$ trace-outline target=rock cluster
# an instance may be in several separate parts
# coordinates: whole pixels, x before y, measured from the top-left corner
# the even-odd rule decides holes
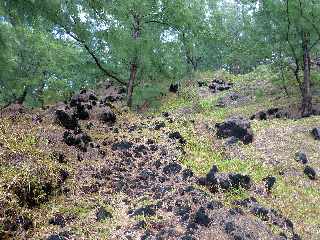
[[[211,192],[226,191],[233,189],[237,189],[241,188],[246,189],[250,189],[250,188],[252,184],[251,179],[248,175],[244,175],[237,173],[231,173],[227,174],[218,172],[218,168],[214,165],[208,173],[205,178],[201,178],[199,179],[199,183],[208,187]]]
[[[311,180],[315,180],[317,177],[317,173],[315,169],[308,165],[307,165],[309,161],[306,153],[305,153],[301,151],[297,153],[296,153],[295,157],[297,162],[302,163],[300,164],[304,165],[304,169],[303,173]]]
[[[246,96],[239,94],[235,92],[231,92],[231,93],[226,94],[220,97],[217,102],[216,105],[216,107],[225,108],[223,107],[237,106],[246,104],[247,102],[251,100],[251,98],[250,96]]]
[[[234,84],[226,82],[223,80],[219,79],[215,79],[208,85],[210,86],[208,86],[211,91],[211,92],[215,93],[217,92],[229,90],[233,85]]]
[[[93,91],[89,90],[82,90],[81,92],[73,96],[70,101],[68,105],[63,104],[59,106],[55,112],[56,120],[59,124],[69,130],[74,130],[79,129],[79,120],[88,120],[92,118],[96,118],[100,120],[100,121],[104,123],[108,123],[112,124],[116,121],[116,117],[111,108],[106,105],[102,99],[98,104],[98,98]]]
[[[79,121],[84,121],[94,119],[100,120],[99,121],[104,124],[114,124],[116,121],[116,116],[106,102],[110,100],[114,101],[120,99],[120,97],[115,97],[114,91],[110,91],[108,96],[104,96],[99,99],[95,93],[91,90],[83,90],[73,96],[68,104],[60,104],[57,108],[55,112],[55,116],[56,122],[65,128],[66,130],[63,135],[63,141],[69,146],[73,146],[77,147],[80,151],[86,152],[89,145],[92,141],[91,137],[83,131],[80,127]],[[113,87],[109,85],[107,89],[111,89]]]
[[[253,139],[253,134],[250,123],[249,121],[244,119],[240,117],[233,117],[228,119],[222,123],[218,123],[216,124],[217,132],[217,137],[220,138],[228,138],[233,137],[233,138],[241,140],[244,144],[247,144],[252,143]]]
[[[260,120],[268,120],[276,118],[288,118],[289,116],[289,114],[285,111],[279,108],[271,108],[265,111],[260,111],[250,117],[251,120],[255,120],[253,119]]]
[[[281,228],[292,236],[291,240],[292,239],[301,239],[299,235],[294,232],[294,228],[293,224],[291,220],[283,216],[282,214],[275,210],[270,208],[267,208],[258,203],[258,202],[255,198],[251,197],[243,200],[239,200],[234,202],[234,204],[248,209],[251,213],[252,214],[258,217],[262,220],[268,222],[272,223],[271,224]],[[280,234],[282,235],[287,239],[288,239],[285,233]]]

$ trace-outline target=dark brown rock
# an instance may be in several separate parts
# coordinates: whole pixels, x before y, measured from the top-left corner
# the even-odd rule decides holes
[[[65,128],[70,130],[74,130],[78,128],[79,126],[78,121],[75,115],[69,110],[61,109],[57,109],[55,113],[56,117],[56,120],[58,123],[59,124]]]
[[[226,120],[225,122],[216,124],[217,132],[217,137],[220,138],[226,138],[233,137],[237,138],[243,142],[244,144],[248,144],[252,142],[253,140],[253,133],[250,124],[250,122],[242,118],[238,117],[234,117]]]

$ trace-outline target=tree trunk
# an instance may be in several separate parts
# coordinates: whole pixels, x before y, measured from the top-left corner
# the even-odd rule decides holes
[[[17,103],[15,104],[19,104],[22,105],[25,101],[28,91],[28,87],[25,87],[21,95],[17,98],[15,102]]]
[[[127,88],[127,105],[130,107],[132,107],[132,98],[133,94],[134,84],[136,77],[138,68],[136,64],[132,62],[130,72],[130,77]]]
[[[134,50],[136,50],[131,63],[130,68],[130,76],[129,81],[127,87],[127,105],[130,107],[132,107],[132,99],[134,87],[134,83],[135,83],[137,77],[138,67],[138,54],[137,49]],[[138,41],[139,37],[140,39],[141,33],[140,19],[139,15],[133,15],[133,28],[132,37],[134,41]]]
[[[303,40],[303,56],[304,74],[304,78],[302,92],[302,117],[306,117],[311,115],[312,113],[312,98],[311,87],[310,66],[310,62],[309,41],[309,35],[308,33],[304,33],[302,34]]]
[[[280,66],[282,81],[282,87],[287,97],[290,97],[288,89],[286,85],[286,80],[284,75],[284,71],[282,66]]]
[[[37,92],[37,97],[40,104],[41,108],[44,108],[44,95],[45,81],[42,81]]]

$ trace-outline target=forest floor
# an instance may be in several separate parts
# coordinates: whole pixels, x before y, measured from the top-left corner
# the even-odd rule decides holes
[[[304,172],[306,166],[296,160],[296,153],[306,153],[309,165],[319,173],[320,159],[319,142],[312,137],[311,130],[319,125],[320,116],[305,118],[278,118],[270,116],[267,120],[250,120],[254,142],[245,145],[240,141],[230,144],[229,140],[217,138],[215,125],[233,116],[240,116],[247,119],[258,112],[277,107],[285,110],[294,117],[299,98],[288,98],[267,80],[247,78],[236,79],[219,74],[199,77],[198,81],[187,82],[177,93],[171,93],[162,99],[161,108],[138,114],[129,110],[120,103],[98,105],[86,100],[91,107],[88,120],[79,120],[80,126],[73,131],[67,130],[55,121],[55,111],[61,107],[68,108],[64,103],[43,111],[31,111],[17,106],[3,112],[0,123],[0,239],[184,239],[320,239],[320,183],[318,178],[310,180]],[[249,177],[250,183],[214,191],[209,183],[210,173],[216,166],[221,176]],[[214,78],[234,83],[230,90],[213,93],[208,87]],[[117,116],[108,124],[101,122],[97,115],[106,109]],[[267,188],[268,179],[275,179],[274,187]],[[80,139],[71,144],[70,138]]]

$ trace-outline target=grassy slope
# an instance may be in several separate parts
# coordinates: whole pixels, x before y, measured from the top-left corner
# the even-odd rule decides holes
[[[281,93],[272,92],[269,85],[259,83],[260,76],[255,73],[245,76],[236,77],[222,73],[218,73],[219,77],[223,77],[235,82],[235,90],[239,92],[250,91],[245,93],[253,96],[253,100],[237,107],[218,108],[214,106],[222,93],[215,96],[199,97],[197,88],[191,85],[185,86],[179,96],[170,95],[163,100],[161,107],[153,111],[153,115],[158,116],[164,111],[169,111],[176,120],[167,125],[168,129],[181,132],[187,141],[186,154],[180,157],[183,164],[193,169],[197,174],[202,175],[206,174],[214,163],[223,172],[239,172],[248,174],[252,177],[258,188],[263,185],[262,179],[269,175],[277,176],[277,183],[271,195],[259,194],[255,191],[247,192],[243,190],[214,196],[228,205],[232,205],[233,200],[254,196],[263,204],[278,210],[288,217],[293,220],[298,233],[302,235],[304,239],[319,239],[320,216],[320,205],[319,180],[311,181],[304,176],[302,167],[294,160],[294,153],[302,149],[308,153],[312,167],[319,167],[319,144],[311,138],[309,132],[311,128],[317,126],[320,118],[315,117],[293,121],[292,120],[253,121],[252,125],[256,139],[253,144],[246,146],[239,144],[232,148],[223,148],[223,141],[216,139],[214,133],[214,123],[222,121],[229,116],[240,115],[247,117],[256,112],[274,106],[285,105],[289,102],[297,102],[296,98],[289,99],[281,97]],[[73,153],[60,142],[49,148],[48,143],[42,135],[38,136],[38,132],[45,132],[58,133],[59,127],[51,124],[51,120],[45,119],[43,123],[36,125],[29,119],[22,118],[15,121],[8,119],[1,119],[0,126],[0,175],[0,204],[5,204],[20,214],[30,217],[34,222],[37,232],[26,232],[27,236],[37,239],[60,230],[58,226],[49,225],[47,221],[56,212],[62,213],[76,220],[71,223],[70,229],[79,236],[88,239],[98,239],[107,238],[127,216],[126,212],[128,207],[123,204],[121,195],[114,195],[111,202],[102,201],[101,193],[109,191],[107,187],[100,192],[92,194],[88,197],[79,192],[79,183],[76,178],[78,173],[91,166],[99,169],[100,162],[92,158],[79,163]],[[69,197],[53,193],[50,203],[40,205],[35,211],[19,205],[9,186],[22,186],[27,189],[32,182],[35,186],[41,186],[43,182],[48,181],[55,187],[59,179],[59,172],[62,168],[69,171],[70,177],[64,185],[70,189],[72,193]],[[150,137],[150,131],[143,131],[137,136],[122,132],[115,134],[101,132],[99,128],[88,133],[98,142],[108,139],[121,138]],[[100,223],[94,222],[97,206],[103,206],[113,214],[113,220]],[[136,114],[126,113],[119,117],[119,125],[134,124],[142,120]],[[56,160],[52,159],[52,151],[60,149],[66,152],[67,164],[58,164]],[[84,176],[81,180],[81,185],[90,185],[92,179]],[[212,74],[208,73],[198,77],[209,82],[212,78]],[[41,190],[36,191],[39,203],[44,196]],[[154,132],[152,138],[161,141],[161,136]],[[142,200],[137,199],[137,204],[144,204]],[[61,139],[62,131],[57,138]],[[20,161],[20,157],[28,161]],[[278,173],[284,171],[284,176]]]
[[[319,169],[320,161],[319,143],[311,137],[310,130],[319,125],[320,116],[297,120],[288,120],[278,119],[266,121],[253,121],[252,126],[255,138],[254,143],[247,146],[238,143],[236,147],[228,148],[223,147],[223,141],[215,138],[214,133],[214,124],[234,115],[248,117],[260,110],[265,110],[271,107],[279,107],[298,103],[299,99],[296,97],[286,98],[283,93],[275,91],[265,72],[255,73],[237,77],[219,72],[214,75],[236,83],[233,91],[252,96],[252,100],[241,106],[221,108],[215,107],[217,99],[227,93],[222,93],[204,98],[198,97],[196,87],[186,87],[179,96],[172,95],[163,101],[162,106],[157,112],[167,111],[175,113],[175,122],[168,127],[174,130],[178,129],[187,140],[186,154],[181,160],[183,164],[191,168],[200,175],[207,173],[213,164],[217,165],[221,172],[240,172],[251,176],[259,189],[263,189],[263,178],[271,175],[277,177],[277,182],[270,195],[253,192],[239,191],[219,196],[226,204],[230,204],[234,200],[253,196],[266,206],[278,210],[293,221],[298,233],[302,235],[303,239],[320,239],[320,233],[320,190],[320,180],[310,181],[303,173],[303,167],[295,161],[295,153],[302,150],[307,153],[312,167]],[[208,81],[214,77],[208,73],[198,77],[203,80]],[[261,77],[265,77],[265,83],[259,83]]]

